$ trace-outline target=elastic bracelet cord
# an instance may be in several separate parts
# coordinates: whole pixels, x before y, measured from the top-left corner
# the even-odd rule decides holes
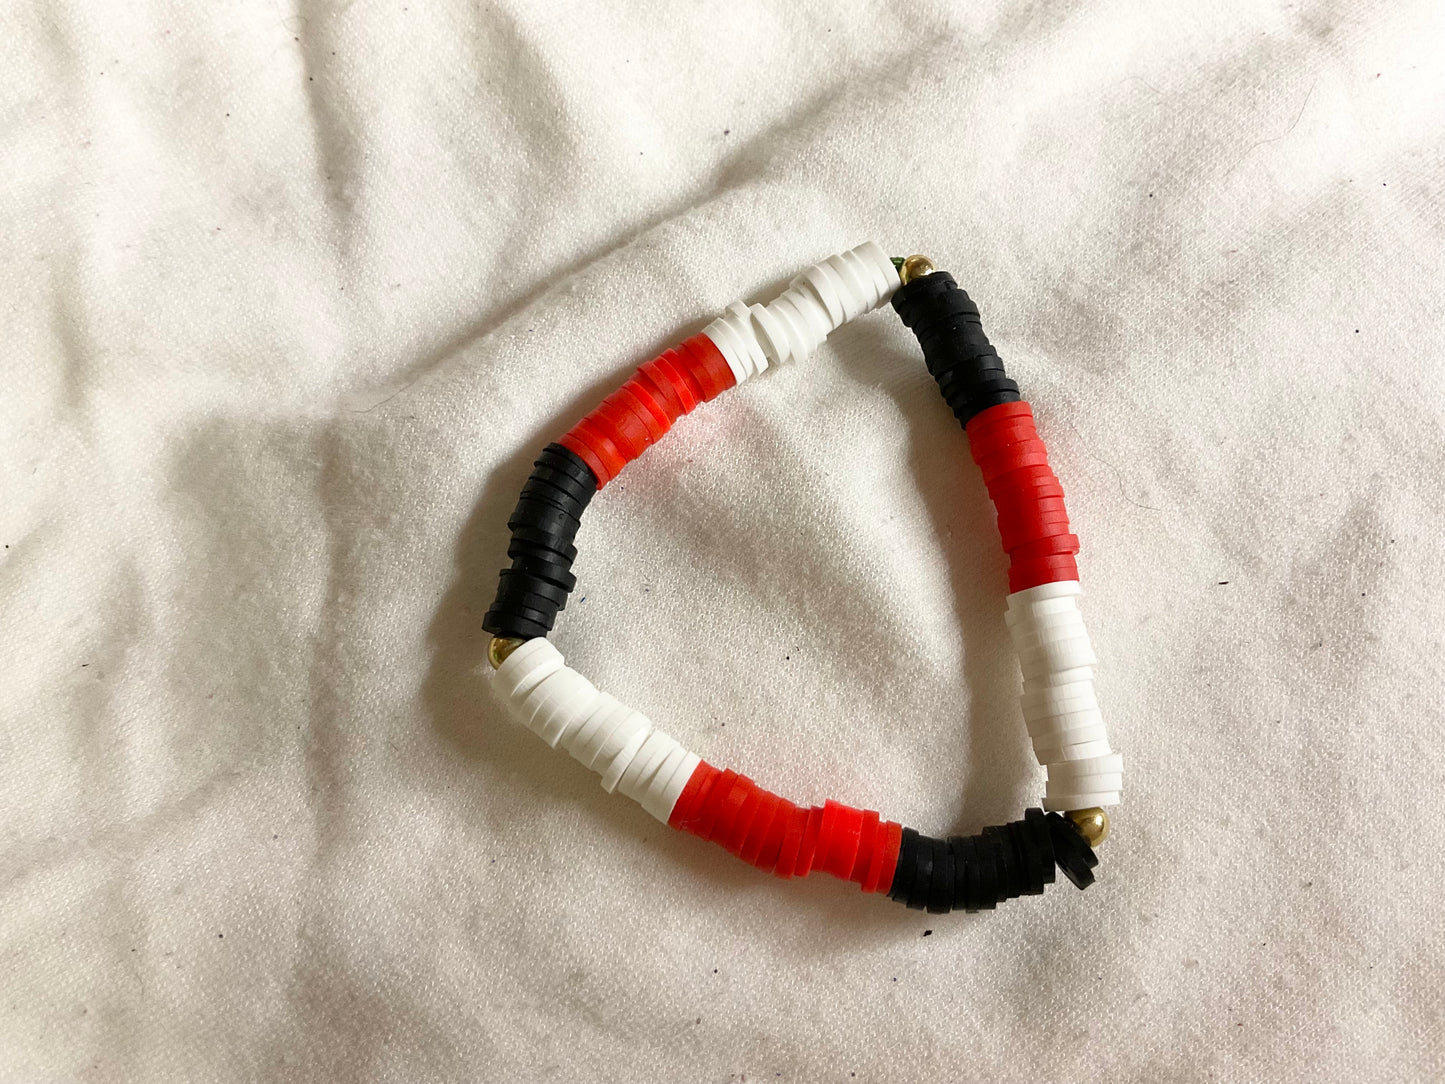
[[[1105,808],[1119,802],[1123,762],[1110,745],[1092,685],[1095,658],[1078,605],[1077,536],[1071,533],[1060,486],[1026,404],[983,331],[977,308],[952,277],[919,256],[893,261],[871,242],[805,270],[769,305],[734,304],[700,334],[651,361],[539,457],[508,525],[512,535],[495,600],[484,619],[496,690],[514,718],[600,775],[605,789],[622,791],[662,822],[720,845],[749,863],[787,879],[821,870],[916,908],[937,912],[989,909],[1009,897],[1041,893],[1059,868],[1080,889],[1092,884],[1096,845],[1109,833]],[[547,637],[576,582],[571,570],[581,518],[592,496],[696,406],[777,364],[804,359],[833,329],[889,300],[919,341],[928,368],[969,437],[972,455],[984,475],[1010,565],[1006,624],[1018,654],[1023,680],[1022,710],[1035,754],[1048,773],[1043,808],[1027,809],[1023,819],[967,837],[933,838],[839,802],[801,808],[743,776],[711,765],[569,667]]]

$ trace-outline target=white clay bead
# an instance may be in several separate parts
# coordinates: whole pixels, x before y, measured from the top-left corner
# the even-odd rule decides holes
[[[1094,684],[1090,682],[1080,682],[1059,686],[1046,686],[1038,689],[1025,691],[1020,698],[1026,717],[1040,717],[1064,711],[1098,709],[1098,704]]]
[[[654,730],[649,735],[618,780],[617,787],[624,795],[639,800],[652,776],[677,744],[674,740],[662,732]]]
[[[1018,656],[1024,686],[1020,705],[1037,760],[1048,769],[1046,809],[1073,809],[1106,804],[1102,801],[1078,804],[1081,798],[1102,797],[1115,804],[1122,789],[1122,759],[1112,752],[1095,691],[1093,669],[1097,661],[1078,603],[1083,590],[1077,581],[1057,581],[1010,594],[1004,619]]]
[[[603,754],[603,750],[609,739],[632,714],[632,709],[605,693],[599,693],[598,701],[593,711],[576,733],[568,746],[569,753],[589,770],[599,770],[595,766]],[[625,742],[627,735],[622,735],[611,748],[611,753],[615,754]]]
[[[835,255],[797,275],[782,294],[769,304],[746,306],[736,301],[703,331],[718,348],[739,384],[774,364],[802,360],[822,343],[827,335],[846,322],[872,310],[891,295],[900,283],[891,261],[877,244],[870,241],[845,253]]]
[[[1107,736],[1107,729],[1101,712],[1097,709],[1061,713],[1027,721],[1028,733],[1035,741],[1056,744],[1099,739]],[[1088,732],[1088,737],[1068,737],[1074,734],[1082,734]]]
[[[554,746],[564,746],[572,756],[602,776],[602,784],[609,792],[619,787],[657,819],[666,822],[700,759],[666,734],[655,729],[647,717],[597,689],[579,673],[567,667],[561,654],[545,638],[535,638],[516,647],[493,674],[493,687],[502,698],[511,716]]]
[[[1005,616],[1006,625],[1011,627],[1021,622],[1036,621],[1058,614],[1079,613],[1076,596],[1058,596],[1029,603],[1024,603],[1008,607]]]
[[[1063,580],[1038,585],[1021,591],[1011,593],[1008,597],[1009,608],[1022,607],[1033,602],[1065,596],[1080,596],[1082,592],[1081,583],[1076,580]]]
[[[525,700],[526,726],[554,748],[564,733],[576,730],[585,720],[597,702],[598,692],[590,682],[575,671],[564,666],[541,682]]]
[[[1072,635],[1087,634],[1082,612],[1075,610],[1040,615],[1022,612],[1009,628],[1011,637],[1017,644],[1022,639],[1032,638],[1036,640],[1066,638]]]
[[[699,756],[680,747],[674,752],[683,754],[674,763],[673,755],[655,775],[641,801],[644,809],[660,821],[667,823],[679,797],[701,761]]]
[[[1080,667],[1091,667],[1097,664],[1097,657],[1088,638],[1084,636],[1068,640],[1048,643],[1019,652],[1020,667],[1026,680],[1049,673]]]
[[[1071,757],[1063,755],[1064,750],[1076,747],[1083,744],[1102,744],[1107,750],[1108,742],[1107,727],[1102,724],[1090,727],[1075,727],[1068,730],[1039,736],[1030,735],[1038,762],[1045,767],[1057,761],[1084,758],[1076,756]]]
[[[1060,779],[1050,778],[1047,783],[1047,794],[1090,792],[1123,791],[1122,773],[1105,774],[1088,776],[1078,779]]]
[[[1050,750],[1048,758],[1040,761],[1047,767],[1057,763],[1079,760],[1084,760],[1109,755],[1112,751],[1106,739],[1099,739],[1059,746],[1056,750]]]
[[[610,793],[615,790],[622,776],[632,764],[636,756],[652,733],[650,725],[630,731],[624,745],[614,754],[599,761],[595,768],[602,775],[602,787]]]
[[[675,741],[671,742],[665,758],[648,779],[645,786],[639,792],[636,797],[638,801],[646,806],[654,790],[665,785],[679,765],[690,755],[688,750]]]
[[[614,717],[614,724],[603,739],[601,747],[588,767],[603,776],[605,789],[611,790],[612,786],[606,782],[616,766],[616,772],[612,783],[630,763],[630,759],[653,729],[650,720],[640,712],[630,708],[625,708],[625,713]]]
[[[1047,767],[1049,782],[1078,780],[1091,776],[1114,775],[1122,773],[1123,767],[1123,757],[1118,753],[1085,760],[1077,760],[1051,764]]]
[[[1044,797],[1043,808],[1048,811],[1063,811],[1113,806],[1119,804],[1121,797],[1120,792],[1104,792],[1100,793],[1078,793]]]
[[[501,693],[507,700],[520,702],[538,683],[564,665],[563,657],[547,640],[539,638],[525,642],[513,651],[494,674],[494,680],[499,684]]]
[[[1030,679],[1026,683],[1025,688],[1032,691],[1048,687],[1059,687],[1070,684],[1094,681],[1093,666],[1085,666],[1066,670],[1052,671],[1045,675]]]

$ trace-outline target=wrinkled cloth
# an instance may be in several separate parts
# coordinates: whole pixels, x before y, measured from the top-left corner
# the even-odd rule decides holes
[[[435,3],[118,4],[14,0],[0,8],[0,544],[0,1081],[960,1081],[1427,1080],[1445,1076],[1445,926],[1440,920],[1445,471],[1445,10],[1431,0],[1356,2],[591,5]],[[898,255],[921,250],[958,276],[1036,412],[1075,522],[1102,703],[1128,774],[1094,888],[1064,884],[981,915],[925,916],[826,877],[780,882],[659,823],[503,716],[491,694],[481,621],[506,555],[506,520],[534,456],[643,361],[698,330],[734,298],[767,299],[804,265],[871,238]],[[570,663],[709,759],[805,804],[832,797],[941,836],[1015,819],[1043,793],[1018,710],[1019,677],[1002,620],[1006,567],[982,481],[910,335],[887,308],[844,328],[816,353],[700,408],[592,502],[579,539],[578,588],[552,636]]]

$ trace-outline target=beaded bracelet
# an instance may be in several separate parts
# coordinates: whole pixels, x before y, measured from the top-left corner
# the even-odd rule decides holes
[[[734,303],[701,333],[641,366],[634,376],[539,457],[509,522],[511,567],[501,572],[496,599],[484,619],[496,689],[516,720],[601,775],[606,791],[620,790],[664,823],[720,844],[745,861],[787,879],[821,869],[916,908],[937,911],[990,909],[1009,897],[1041,893],[1057,867],[1080,889],[1092,884],[1096,845],[1108,834],[1106,807],[1119,802],[1123,761],[1110,747],[1093,686],[1094,655],[1079,607],[1078,538],[1070,532],[1061,489],[1026,404],[983,331],[976,306],[951,277],[920,255],[893,260],[869,242],[807,269],[768,305]],[[982,471],[1010,561],[1006,624],[1021,662],[1023,715],[1037,759],[1048,771],[1043,807],[1028,809],[1023,819],[968,837],[933,838],[835,801],[805,809],[761,788],[746,776],[714,767],[574,671],[546,638],[576,581],[571,571],[582,513],[593,496],[694,407],[778,363],[806,358],[835,328],[889,300],[921,345],[927,366],[969,437],[972,456]]]

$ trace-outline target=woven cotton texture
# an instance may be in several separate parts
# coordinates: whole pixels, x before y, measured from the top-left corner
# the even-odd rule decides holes
[[[782,4],[150,3],[32,0],[0,12],[0,1082],[53,1081],[1420,1081],[1445,1077],[1445,928],[1441,921],[1445,655],[1445,229],[1445,15],[1439,2]],[[926,917],[827,877],[781,882],[657,821],[505,716],[492,696],[480,624],[505,558],[507,516],[536,455],[650,357],[696,333],[736,298],[766,302],[800,269],[872,237],[899,255],[922,249],[959,278],[1030,403],[1070,502],[1102,710],[1129,777],[1092,889],[1063,883],[985,914]],[[887,307],[690,415],[593,501],[579,537],[578,587],[553,636],[570,664],[708,760],[807,805],[832,797],[943,837],[1013,820],[1044,795],[1019,708],[1020,679],[1004,620],[1007,571],[983,482],[911,336]]]

